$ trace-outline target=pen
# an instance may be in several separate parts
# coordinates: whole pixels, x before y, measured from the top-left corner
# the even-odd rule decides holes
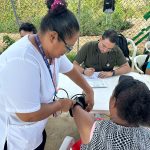
[[[102,86],[100,87],[91,87],[94,88],[108,88],[106,86]]]

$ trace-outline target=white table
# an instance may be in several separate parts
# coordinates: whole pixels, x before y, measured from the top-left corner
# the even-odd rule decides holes
[[[114,89],[118,82],[119,76],[116,76],[112,77],[104,79],[99,79],[101,78],[95,79],[97,78],[92,79],[86,78],[87,81],[94,82],[98,80],[98,82],[103,82],[108,87],[100,88],[93,88],[94,92],[94,100],[95,104],[93,108],[93,111],[96,111],[100,113],[108,113],[109,111],[109,102],[110,96],[111,96]],[[67,91],[70,97],[76,94],[78,94],[82,93],[82,89],[79,87],[72,81],[66,76],[62,74],[60,74],[59,77],[59,83],[58,87],[63,88]],[[149,88],[150,90],[150,76],[148,75],[142,75],[138,73],[133,72],[126,74],[134,77],[134,78],[139,80],[145,83]],[[60,95],[58,96],[64,97],[66,96],[65,93],[60,93]]]

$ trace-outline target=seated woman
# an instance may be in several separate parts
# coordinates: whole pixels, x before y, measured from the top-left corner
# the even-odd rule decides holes
[[[75,105],[72,110],[75,121],[82,141],[81,150],[150,150],[150,129],[144,126],[150,126],[150,92],[147,86],[143,83],[128,76],[121,76],[118,84],[115,88],[113,93],[110,99],[109,107],[110,113],[110,120],[106,120],[96,121],[90,116],[88,112],[84,111],[81,106]]]
[[[150,63],[149,61],[146,68],[146,72],[145,73],[150,75]]]

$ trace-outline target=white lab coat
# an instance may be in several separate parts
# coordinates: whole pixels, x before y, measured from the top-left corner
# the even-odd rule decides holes
[[[46,125],[48,119],[36,122],[24,122],[19,119],[16,115],[16,113],[28,113],[38,111],[41,103],[48,103],[52,102],[55,91],[53,85],[49,72],[42,57],[32,44],[28,39],[28,36],[21,39],[14,44],[3,53],[0,57],[0,150],[4,149],[5,142],[7,141],[8,150],[32,150],[36,148],[41,144],[42,140],[42,133]],[[65,73],[70,71],[74,67],[64,54],[59,59],[55,59],[56,85],[58,82],[58,73],[60,72]],[[54,65],[51,65],[52,74],[54,70]]]

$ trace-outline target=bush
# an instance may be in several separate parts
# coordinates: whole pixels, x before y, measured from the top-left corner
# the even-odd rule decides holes
[[[4,48],[3,46],[3,51],[4,51],[11,45],[15,42],[15,40],[11,38],[7,35],[6,35],[4,36],[3,37],[3,43],[5,43]]]
[[[71,52],[66,55],[68,59],[72,62],[74,61],[76,54],[75,52]]]
[[[103,6],[102,8],[103,4],[102,1],[99,1],[95,0],[97,1],[96,4],[95,3],[93,8],[91,3],[90,5],[90,2],[87,2],[87,4],[82,4],[83,6],[84,7],[80,10],[82,11],[80,16],[80,20],[81,34],[82,36],[87,35],[98,35],[106,30],[111,28],[112,29],[119,31],[125,30],[130,28],[132,25],[127,19],[132,16],[129,15],[134,12],[131,9],[129,14],[125,12],[127,11],[123,9],[122,9],[121,5],[123,5],[118,1],[116,1],[116,6],[115,11],[111,14],[107,14],[102,12]]]
[[[78,11],[79,5],[79,0],[67,0],[68,4],[68,8],[74,12],[77,17],[80,21],[81,33],[81,35],[98,35],[108,28],[112,28],[118,31],[125,30],[131,27],[133,25],[127,20],[134,18],[143,18],[144,13],[148,11],[149,11],[149,2],[144,2],[143,0],[139,0],[139,5],[138,3],[134,3],[131,1],[120,0],[116,0],[115,9],[114,13],[110,15],[106,15],[103,11],[103,6],[104,0],[85,0],[81,1],[80,10],[80,17],[79,14],[79,9]],[[15,0],[14,3],[19,21],[22,22],[31,22],[37,27],[38,27],[42,17],[46,14],[47,10],[47,8],[43,0],[38,0],[34,1],[28,0],[29,1],[23,0]],[[18,27],[16,23],[16,19],[14,15],[10,1],[5,1],[1,0],[0,7],[1,12],[0,23],[0,32],[18,32]],[[107,24],[106,21],[106,17],[107,19]]]

